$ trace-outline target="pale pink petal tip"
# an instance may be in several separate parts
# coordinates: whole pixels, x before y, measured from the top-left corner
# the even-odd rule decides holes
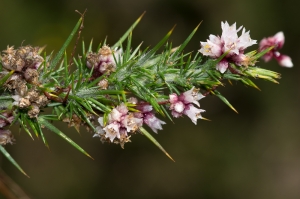
[[[284,67],[290,68],[294,66],[293,65],[292,61],[290,57],[285,55],[281,55],[278,59],[279,64]]]

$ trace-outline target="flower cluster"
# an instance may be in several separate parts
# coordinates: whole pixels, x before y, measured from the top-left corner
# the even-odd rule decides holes
[[[99,117],[98,121],[100,125],[97,127],[97,131],[94,137],[99,137],[103,142],[108,141],[119,144],[123,147],[126,142],[130,141],[129,138],[128,133],[132,134],[136,132],[144,123],[150,127],[156,134],[158,130],[162,130],[162,125],[166,123],[156,117],[152,106],[146,102],[142,102],[138,103],[138,99],[131,97],[128,101],[136,106],[136,112],[130,112],[124,103],[123,103],[112,110],[108,115],[108,119],[107,124],[104,124],[104,117]],[[183,115],[187,115],[192,121],[195,124],[197,124],[197,119],[202,119],[201,113],[206,111],[205,110],[196,108],[193,104],[194,104],[200,107],[200,105],[198,101],[204,97],[200,92],[199,94],[199,89],[193,88],[179,95],[174,93],[169,95],[170,99],[169,100],[171,113],[173,117],[177,118]],[[114,141],[116,137],[118,140]]]
[[[46,106],[49,102],[48,98],[43,94],[38,92],[36,89],[32,89],[27,92],[23,93],[19,95],[14,95],[11,97],[15,100],[12,104],[22,109],[28,109],[28,116],[31,118],[36,118],[38,115],[40,111],[40,107],[42,107]]]
[[[256,44],[256,40],[251,40],[249,33],[250,31],[246,32],[244,27],[240,38],[237,34],[242,28],[242,26],[236,29],[236,23],[230,26],[227,22],[223,23],[222,21],[221,26],[223,31],[221,37],[217,36],[211,34],[206,42],[201,42],[201,48],[199,51],[204,55],[208,56],[212,58],[218,58],[225,53],[228,54],[218,63],[216,68],[222,73],[226,71],[230,63],[234,63],[240,66],[247,66],[253,64],[249,62],[249,57],[244,54],[244,50],[248,47]]]
[[[273,49],[265,54],[263,57],[263,59],[267,62],[271,60],[273,58],[275,58],[281,66],[291,68],[289,67],[293,67],[293,64],[291,59],[289,56],[281,54],[278,50],[282,48],[284,43],[285,38],[283,32],[278,32],[278,33],[271,37],[266,38],[262,39],[260,43],[259,44],[259,50],[261,51],[266,49],[270,47],[273,47]]]
[[[86,64],[88,68],[93,69],[93,73],[94,77],[98,77],[104,74],[106,74],[108,75],[116,70],[116,63],[115,59],[119,60],[119,53],[116,53],[111,50],[111,48],[105,45],[101,47],[97,53],[90,52],[87,56],[87,60]]]
[[[200,107],[198,100],[202,99],[204,97],[200,92],[199,94],[199,89],[195,89],[193,86],[193,88],[179,95],[175,94],[176,93],[169,95],[170,106],[170,110],[172,110],[172,115],[176,118],[180,117],[183,114],[187,115],[192,121],[195,124],[197,124],[197,119],[202,119],[201,113],[206,111],[205,110],[196,108],[193,104],[198,105],[196,106]]]
[[[41,66],[43,66],[44,58],[39,55],[43,48],[38,47],[26,46],[19,47],[17,50],[14,50],[14,46],[10,47],[8,45],[7,50],[3,51],[4,53],[2,56],[2,62],[1,62],[4,68],[8,70],[13,70],[18,72],[22,74],[26,81],[33,84],[37,84],[38,82],[38,73],[37,69]]]
[[[153,107],[147,103],[143,102],[142,102],[136,106],[137,110],[139,110],[139,112],[134,113],[135,117],[140,118],[142,118],[144,123],[149,126],[152,130],[153,132],[157,133],[157,130],[162,130],[162,125],[166,124],[165,122],[161,120],[156,117],[154,111],[153,112]]]
[[[43,49],[39,47],[25,46],[20,47],[14,51],[14,48],[8,46],[6,50],[3,51],[1,63],[5,70],[1,72],[1,77],[4,77],[10,71],[14,72],[8,79],[3,86],[11,92],[11,97],[15,100],[12,105],[28,111],[28,116],[31,118],[36,118],[40,111],[40,107],[46,106],[49,102],[46,96],[40,91],[36,88],[40,85],[39,78],[39,74],[44,64],[44,58],[39,55]]]
[[[108,140],[113,143],[120,143],[122,147],[123,147],[125,143],[130,141],[129,138],[131,137],[127,134],[129,133],[133,134],[134,133],[142,126],[143,120],[140,118],[135,117],[133,113],[129,112],[128,108],[127,107],[124,103],[122,103],[111,111],[112,112],[108,114],[108,120],[105,124],[104,117],[100,117],[99,116],[98,121],[100,125],[101,126],[97,127],[97,131],[94,137],[99,137],[103,141],[108,141]],[[115,140],[116,137],[119,140]]]

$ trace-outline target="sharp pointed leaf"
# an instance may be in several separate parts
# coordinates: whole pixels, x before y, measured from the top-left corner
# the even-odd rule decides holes
[[[59,62],[64,54],[65,51],[68,46],[76,33],[80,26],[82,22],[82,18],[81,17],[77,23],[69,36],[65,42],[62,47],[58,52],[51,62],[49,67],[51,71],[52,70],[54,69],[54,68]]]
[[[7,159],[21,172],[28,177],[29,177],[19,165],[12,157],[5,149],[1,144],[0,146],[0,150]]]
[[[51,131],[55,133],[61,137],[73,146],[78,150],[84,154],[92,159],[93,159],[89,154],[73,141],[58,129],[53,125],[46,120],[42,117],[40,117],[39,116],[38,121]]]
[[[0,87],[2,87],[5,82],[9,79],[9,76],[10,78],[15,71],[13,70],[8,73],[2,78],[1,77],[0,83]]]
[[[165,155],[173,161],[175,162],[174,160],[166,151],[156,140],[153,136],[142,127],[140,127],[140,132],[144,135],[159,148]]]
[[[138,24],[141,20],[145,13],[145,11],[133,24],[125,33],[119,40],[116,44],[115,44],[110,48],[114,49],[120,46],[128,36]]]

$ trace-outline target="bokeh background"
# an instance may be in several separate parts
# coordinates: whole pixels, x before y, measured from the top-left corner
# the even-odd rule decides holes
[[[7,45],[21,46],[21,43],[41,46],[47,44],[46,52],[57,52],[80,17],[74,10],[83,11],[88,8],[85,20],[85,26],[82,35],[87,43],[92,37],[95,43],[101,42],[108,35],[108,44],[113,44],[143,12],[148,11],[133,33],[133,42],[136,47],[143,40],[143,48],[154,45],[176,24],[176,28],[171,39],[174,45],[179,45],[197,25],[203,19],[203,23],[186,50],[197,51],[199,47],[199,42],[207,39],[209,34],[221,34],[221,21],[227,20],[230,24],[237,22],[238,26],[242,25],[251,30],[251,37],[258,40],[273,35],[279,31],[283,31],[286,37],[286,43],[281,52],[292,57],[295,67],[291,69],[282,68],[274,61],[267,64],[260,62],[259,66],[282,73],[282,78],[279,85],[263,81],[255,81],[262,91],[246,87],[239,83],[229,84],[220,90],[240,113],[235,113],[215,97],[209,96],[201,100],[201,105],[207,112],[203,115],[213,121],[199,121],[197,126],[187,119],[177,119],[175,124],[169,123],[155,137],[177,162],[172,162],[142,135],[133,136],[132,143],[126,144],[124,151],[117,145],[103,144],[83,129],[80,134],[63,124],[59,124],[61,129],[95,158],[93,162],[50,131],[45,133],[50,145],[49,151],[39,139],[32,141],[27,134],[14,128],[16,144],[5,147],[31,177],[25,177],[2,156],[1,167],[32,199],[131,198],[170,198],[239,199],[265,199],[300,198],[300,95],[299,38],[300,34],[299,17],[299,2],[290,0],[281,1],[267,0],[253,0],[249,1],[233,0],[125,0],[72,0],[55,0],[47,1],[21,0],[17,1],[1,0],[0,11],[0,49],[5,49]]]

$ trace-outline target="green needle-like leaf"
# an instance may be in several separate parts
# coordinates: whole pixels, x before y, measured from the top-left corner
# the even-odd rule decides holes
[[[22,113],[21,118],[18,118],[19,122],[28,135],[32,138],[33,141],[34,139],[32,135],[27,127],[27,126],[24,122],[28,119],[26,118],[25,120],[25,117],[23,115]]]
[[[0,150],[7,159],[21,172],[26,176],[29,178],[29,177],[19,165],[12,157],[5,149],[1,144],[0,146]]]
[[[125,40],[128,36],[138,24],[141,20],[145,13],[144,11],[143,13],[133,24],[125,33],[119,40],[116,44],[115,44],[110,48],[114,49],[120,46]]]
[[[138,61],[138,65],[141,64],[142,64],[146,61],[152,56],[153,56],[158,49],[164,44],[165,44],[167,40],[168,40],[172,33],[175,27],[175,25],[165,36],[162,40],[147,53]]]
[[[68,46],[76,33],[80,26],[82,22],[82,18],[80,18],[76,25],[69,36],[65,42],[62,47],[53,59],[50,64],[49,69],[51,70],[55,69],[54,68],[59,62],[64,54],[65,51]]]
[[[164,154],[174,162],[175,162],[174,160],[166,151],[156,140],[153,136],[142,127],[139,128],[141,129],[139,129],[142,134],[144,135],[159,148]]]
[[[225,104],[231,108],[234,112],[238,113],[236,109],[232,106],[228,100],[217,91],[214,91],[213,94],[220,98]]]
[[[253,60],[256,60],[267,53],[268,52],[274,48],[273,46],[271,47],[270,47],[256,54],[255,56],[251,57]]]
[[[182,52],[182,51],[186,46],[192,38],[201,24],[203,22],[200,22],[197,26],[188,37],[180,46],[174,53],[171,57],[171,58],[175,58],[178,54]]]
[[[51,131],[55,133],[61,137],[73,146],[78,150],[90,158],[93,159],[89,154],[73,141],[58,129],[53,125],[46,120],[42,117],[42,116],[38,118],[38,121],[47,128]]]
[[[2,87],[5,82],[10,78],[15,71],[13,70],[11,71],[2,78],[1,77],[0,83],[0,87]]]
[[[38,133],[41,137],[45,145],[48,149],[50,149],[47,141],[44,135],[41,127],[41,124],[38,119],[37,122],[33,123],[36,127],[36,129]]]

